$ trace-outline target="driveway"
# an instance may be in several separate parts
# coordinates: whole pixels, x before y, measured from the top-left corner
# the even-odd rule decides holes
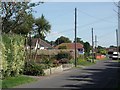
[[[39,80],[36,82],[32,83],[19,86],[16,88],[62,88],[73,89],[71,90],[75,89],[90,88],[117,88],[118,86],[118,82],[119,76],[118,69],[120,68],[118,62],[114,60],[102,60],[104,61],[100,60],[102,61],[98,61],[95,65],[89,66],[82,68],[74,68],[70,70],[62,72],[62,73],[57,74],[49,76],[37,77],[35,77]]]

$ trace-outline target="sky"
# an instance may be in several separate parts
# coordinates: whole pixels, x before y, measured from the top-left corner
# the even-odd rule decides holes
[[[35,18],[39,18],[43,14],[47,20],[48,20],[51,25],[51,33],[47,34],[46,40],[53,41],[57,39],[58,37],[63,36],[70,38],[70,40],[74,41],[74,20],[75,8],[77,8],[77,37],[81,38],[84,41],[86,41],[90,43],[90,45],[92,41],[91,39],[92,35],[91,34],[91,28],[95,29],[94,30],[94,37],[97,36],[97,45],[108,47],[112,45],[116,45],[116,32],[115,32],[118,27],[118,17],[116,12],[117,10],[117,8],[113,2],[46,2],[34,8],[34,12],[35,11],[33,14]]]

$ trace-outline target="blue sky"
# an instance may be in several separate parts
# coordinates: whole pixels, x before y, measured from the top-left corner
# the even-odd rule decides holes
[[[45,39],[52,41],[50,40],[55,40],[59,37],[61,36],[65,36],[69,38],[73,41],[74,39],[74,10],[75,6],[77,9],[77,37],[83,38],[81,39],[90,43],[91,43],[91,28],[94,28],[94,35],[97,35],[98,41],[98,45],[105,46],[107,47],[111,45],[116,45],[115,32],[115,31],[118,27],[118,18],[116,12],[113,10],[118,10],[113,2],[76,2],[47,2],[43,4],[41,4],[41,5],[34,8],[34,9],[36,12],[37,13],[33,13],[35,18],[37,18],[41,16],[42,13],[45,17],[50,23],[52,27],[51,29],[51,33],[47,35],[47,38]]]

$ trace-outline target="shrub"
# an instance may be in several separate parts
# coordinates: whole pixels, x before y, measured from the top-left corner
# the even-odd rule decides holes
[[[49,55],[41,55],[40,58],[40,62],[38,63],[43,64],[44,64],[46,68],[46,69],[52,66],[53,62],[53,61]]]
[[[66,58],[63,58],[59,60],[59,63],[64,64],[70,63],[69,62],[70,60]]]
[[[0,78],[4,78],[6,75],[6,73],[5,73],[7,70],[8,62],[7,64],[5,52],[6,49],[4,45],[1,40],[1,36],[0,38],[0,61],[1,59],[0,63],[1,69],[0,67],[1,72],[0,70],[0,76],[1,74]]]
[[[72,59],[72,57],[70,53],[66,52],[61,52],[56,55],[57,60],[59,60],[65,58],[70,59],[68,60]]]
[[[44,75],[44,73],[42,65],[32,62],[26,62],[24,67],[24,71],[23,74],[28,75],[38,76],[39,75]]]
[[[59,66],[59,61],[58,60],[54,60],[53,63],[53,67],[55,67]]]
[[[24,64],[25,57],[24,44],[24,38],[22,36],[16,35],[8,35],[4,34],[3,36],[2,34],[2,44],[0,45],[3,50],[2,51],[2,64],[3,70],[2,68],[3,76],[3,77],[12,76],[14,76],[20,74],[20,72],[22,72]]]
[[[56,57],[56,59],[60,62],[58,63],[65,64],[69,63],[69,62],[72,58],[71,54],[68,52],[61,52],[57,54]]]

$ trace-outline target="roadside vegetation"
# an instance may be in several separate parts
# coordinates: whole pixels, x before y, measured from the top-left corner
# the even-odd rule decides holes
[[[24,75],[37,76],[41,76],[45,75],[43,70],[51,67],[55,67],[59,66],[63,64],[74,64],[74,53],[71,54],[69,50],[64,46],[57,48],[62,51],[59,51],[61,52],[51,54],[51,52],[43,54],[38,54],[38,52],[42,52],[41,51],[37,49],[33,52],[31,47],[32,45],[31,39],[34,38],[41,39],[53,45],[54,46],[58,45],[62,43],[72,43],[72,41],[68,38],[64,36],[62,36],[54,41],[49,41],[45,40],[47,33],[50,33],[51,29],[51,24],[46,19],[44,15],[43,14],[39,17],[38,18],[34,18],[32,14],[32,8],[41,4],[43,3],[41,2],[37,3],[21,2],[2,2],[1,4],[3,13],[0,16],[2,19],[2,35],[0,35],[0,60],[2,60],[2,62],[0,62],[1,67],[2,66],[0,74],[0,81],[2,84],[1,88],[11,88],[18,85],[31,82],[36,80],[32,78],[26,76]],[[78,53],[77,61],[77,65],[83,65],[83,66],[95,64],[91,62],[91,52],[90,54],[91,47],[89,43],[90,42],[84,42],[81,38],[77,37],[77,43],[79,43],[83,44],[84,48],[84,52],[85,52],[84,56],[79,54]],[[99,48],[101,49],[99,52],[100,53],[104,53],[104,49]],[[29,46],[29,49],[26,49],[26,46]],[[32,37],[30,36],[35,35]],[[74,43],[75,39],[73,42]]]
[[[26,76],[22,75],[13,77],[8,77],[5,79],[1,80],[2,84],[1,83],[0,88],[12,88],[19,85],[28,83],[32,82],[37,81],[37,79]]]

